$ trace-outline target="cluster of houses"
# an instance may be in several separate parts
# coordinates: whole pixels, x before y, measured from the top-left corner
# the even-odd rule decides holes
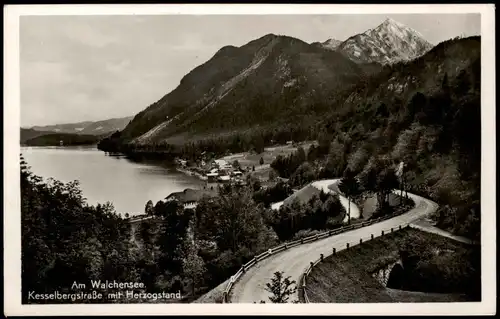
[[[226,161],[224,160],[214,160],[208,167],[206,173],[207,183],[228,183],[232,182],[239,183],[243,183],[243,178],[242,180],[243,172],[237,167],[235,167]]]
[[[236,167],[231,163],[225,160],[221,159],[212,160],[208,161],[208,160],[203,159],[199,162],[197,167],[191,168],[189,170],[196,173],[197,175],[201,175],[207,182],[208,184],[219,183],[224,184],[228,183],[232,183],[238,185],[244,185],[245,181],[243,178],[244,174],[244,170],[240,167]],[[177,162],[182,168],[187,168],[188,164],[186,160],[182,159],[178,159]]]

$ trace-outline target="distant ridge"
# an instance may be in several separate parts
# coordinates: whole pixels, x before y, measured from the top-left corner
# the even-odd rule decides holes
[[[126,127],[133,118],[133,115],[128,117],[118,118],[113,118],[105,120],[97,121],[87,121],[74,123],[60,124],[51,125],[43,126],[35,126],[28,128],[35,131],[49,132],[62,133],[77,134],[88,135],[101,135],[117,131],[120,131]]]

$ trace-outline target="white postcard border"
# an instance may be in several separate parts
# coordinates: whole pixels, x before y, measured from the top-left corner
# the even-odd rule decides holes
[[[495,197],[496,193],[495,94],[495,17],[493,4],[411,5],[289,5],[232,4],[154,5],[10,5],[4,7],[4,267],[4,315],[170,315],[193,314],[320,314],[351,315],[412,314],[428,315],[447,314],[463,315],[468,314],[496,314],[496,212]],[[19,157],[20,151],[19,139],[20,135],[19,16],[24,15],[134,15],[193,14],[330,14],[341,14],[454,13],[481,13],[482,107],[482,168],[481,198],[482,212],[482,301],[470,303],[405,303],[383,304],[242,304],[135,304],[91,305],[87,304],[55,305],[21,305],[21,250]]]

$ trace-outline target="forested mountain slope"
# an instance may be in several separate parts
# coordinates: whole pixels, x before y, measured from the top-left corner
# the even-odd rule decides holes
[[[366,72],[362,65],[358,65],[339,53],[317,47],[294,38],[269,34],[239,48],[230,46],[224,47],[215,54],[213,58],[193,70],[183,78],[177,88],[137,115],[122,133],[123,140],[141,144],[157,142],[176,135],[191,135],[223,132],[240,131],[256,125],[267,126],[299,119],[303,116],[319,116],[327,110],[328,102],[325,98],[327,92],[335,92],[354,84],[373,71],[373,65]]]
[[[394,167],[402,161],[406,164],[407,180],[415,192],[428,196],[441,205],[438,221],[441,227],[450,228],[459,233],[474,237],[479,235],[480,227],[481,118],[481,83],[480,36],[444,41],[419,59],[386,67],[381,73],[366,82],[360,84],[352,91],[337,97],[336,105],[322,123],[318,124],[319,138],[329,151],[326,169],[332,176],[339,176],[347,166],[361,177],[366,177],[373,168],[388,166]]]

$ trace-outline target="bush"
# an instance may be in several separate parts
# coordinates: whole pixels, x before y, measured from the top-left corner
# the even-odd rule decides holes
[[[308,229],[304,229],[299,231],[293,236],[292,241],[298,240],[302,238],[304,238],[315,235],[323,233],[325,231],[317,230]]]

